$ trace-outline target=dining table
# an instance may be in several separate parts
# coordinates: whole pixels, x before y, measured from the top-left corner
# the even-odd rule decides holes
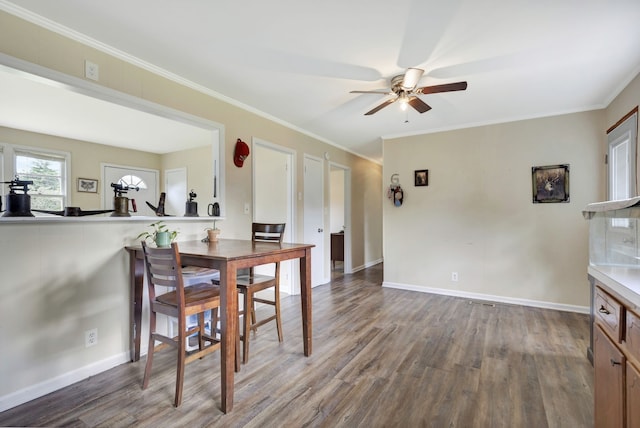
[[[217,269],[220,273],[220,288],[221,310],[220,318],[221,342],[221,409],[225,414],[233,409],[235,353],[235,337],[238,333],[238,303],[236,287],[237,270],[286,260],[299,259],[299,271],[303,341],[303,351],[305,356],[310,356],[312,352],[312,310],[311,287],[311,254],[312,244],[290,243],[255,242],[251,240],[221,239],[215,242],[204,242],[199,240],[178,242],[178,246],[182,265]],[[142,319],[144,272],[144,258],[141,246],[125,246],[129,254],[131,296],[130,317],[130,353],[131,361],[138,361],[140,357],[140,342]]]

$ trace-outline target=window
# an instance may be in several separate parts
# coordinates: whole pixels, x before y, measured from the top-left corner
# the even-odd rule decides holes
[[[134,175],[125,175],[118,180],[118,183],[131,188],[147,189],[147,185],[142,178]]]
[[[31,198],[31,209],[61,211],[66,206],[68,191],[68,173],[70,156],[68,153],[51,151],[35,148],[4,145],[0,150],[0,173],[2,173],[2,181],[11,181],[16,177],[24,181],[33,181],[33,185],[29,185],[29,194]]]
[[[637,122],[638,108],[636,107],[633,111],[626,115],[622,120],[607,131],[608,143],[608,178],[609,183],[608,190],[608,200],[615,200],[627,199],[636,196],[636,186]]]

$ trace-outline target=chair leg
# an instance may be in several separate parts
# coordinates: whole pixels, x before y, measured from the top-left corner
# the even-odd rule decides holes
[[[205,340],[203,336],[205,332],[205,320],[204,313],[202,312],[197,315],[199,331],[198,332],[198,344],[199,350],[200,350],[204,349],[205,345]]]
[[[152,368],[154,351],[155,347],[155,343],[154,334],[156,330],[156,314],[153,310],[150,313],[149,338],[148,349],[144,375],[142,389],[146,389],[148,386],[151,372]]]
[[[246,364],[249,358],[249,339],[251,328],[251,322],[253,310],[253,293],[248,288],[244,293],[244,303],[243,335],[242,339],[243,345],[243,363]]]
[[[277,330],[279,342],[283,342],[282,325],[280,312],[280,300],[279,285],[277,282],[274,291],[275,295],[274,293],[275,310]]]
[[[215,338],[218,338],[218,326],[217,328],[218,322],[218,308],[215,308],[211,310],[211,336]],[[220,339],[221,341],[221,336]]]
[[[239,333],[237,336],[236,334],[235,349],[235,372],[240,372],[241,367],[240,358],[240,338]]]
[[[176,388],[174,404],[176,408],[181,405],[184,376],[186,352],[186,322],[183,320],[182,324],[179,323],[178,348],[176,375]]]

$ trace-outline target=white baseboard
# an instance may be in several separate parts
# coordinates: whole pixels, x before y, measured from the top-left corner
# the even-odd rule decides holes
[[[130,354],[126,352],[108,358],[63,374],[56,377],[25,388],[0,397],[0,412],[7,410],[55,391],[110,369],[126,362],[130,361]]]
[[[368,262],[363,265],[356,267],[352,267],[352,268],[351,272],[344,272],[347,273],[352,274],[365,269],[369,267],[371,267],[383,262],[382,258],[376,260]]]
[[[413,291],[467,298],[471,299],[496,302],[549,309],[571,312],[589,314],[591,308],[582,306],[562,304],[558,303],[525,299],[515,298],[510,297],[467,292],[458,290],[445,289],[387,282],[383,282],[382,287]]]

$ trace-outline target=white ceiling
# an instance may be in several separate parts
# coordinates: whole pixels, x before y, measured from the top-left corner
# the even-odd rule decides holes
[[[376,161],[382,161],[381,138],[417,134],[602,108],[640,71],[640,0],[540,0],[536,1],[510,0],[324,0],[219,1],[115,0],[100,2],[81,0],[0,0],[0,8],[148,67],[161,69],[196,87],[237,103],[316,137]],[[420,97],[434,108],[422,115],[413,110],[402,112],[396,103],[369,117],[363,114],[386,99],[385,95],[349,94],[351,90],[385,90],[391,77],[403,73],[408,66],[426,69],[419,86],[467,80],[467,91],[427,95]]]

